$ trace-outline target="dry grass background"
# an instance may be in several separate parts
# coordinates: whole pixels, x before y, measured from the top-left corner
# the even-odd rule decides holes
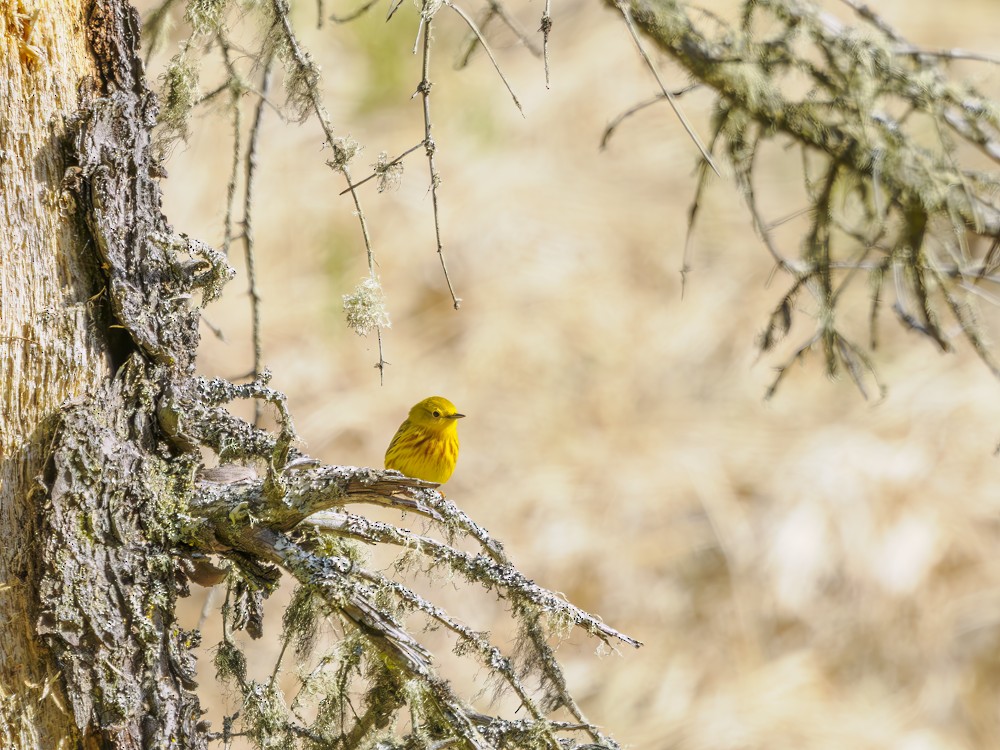
[[[889,748],[904,750],[1000,747],[1000,503],[995,489],[998,385],[968,351],[945,357],[885,316],[877,363],[890,391],[882,403],[865,402],[847,380],[828,381],[817,362],[795,370],[772,402],[761,400],[777,360],[759,359],[754,342],[782,288],[737,196],[724,178],[712,184],[693,243],[687,291],[680,297],[680,270],[696,152],[667,107],[647,110],[624,124],[606,152],[597,150],[603,128],[618,112],[656,92],[620,21],[600,3],[554,2],[551,91],[544,88],[541,64],[502,34],[495,40],[501,63],[525,106],[522,120],[483,55],[458,74],[451,69],[462,28],[442,14],[437,33],[433,97],[445,247],[463,309],[452,311],[435,253],[425,161],[412,155],[401,188],[377,196],[371,184],[362,191],[394,326],[383,337],[390,367],[379,385],[374,343],[345,329],[340,300],[366,272],[363,245],[341,180],[325,166],[316,123],[288,127],[269,115],[264,135],[256,214],[266,363],[287,395],[307,452],[328,462],[380,466],[385,445],[410,405],[430,393],[448,395],[469,417],[461,423],[462,455],[447,495],[499,537],[526,574],[646,643],[641,651],[601,656],[578,634],[559,650],[584,711],[628,746],[693,750]],[[315,7],[301,2],[295,16],[303,38],[321,64],[334,125],[367,147],[354,171],[362,175],[381,149],[395,155],[423,137],[419,101],[409,98],[419,78],[419,59],[410,55],[416,14],[410,4],[387,26],[381,6],[356,25],[315,30]],[[169,161],[164,206],[174,227],[210,242],[220,242],[230,145],[227,126],[216,117],[201,117],[190,142]],[[993,0],[955,0],[944,13],[933,0],[885,0],[878,7],[915,44],[992,51],[1000,12]],[[242,261],[233,259],[241,274],[207,316],[226,331],[227,345],[205,333],[201,370],[239,378],[251,365]],[[800,206],[794,163],[776,152],[766,182],[777,214]],[[474,602],[445,582],[443,600],[477,625],[504,633],[502,608],[488,599]],[[267,669],[277,651],[277,605],[266,637],[251,653]],[[704,134],[710,98],[696,92],[683,104]],[[200,664],[215,719],[227,699],[213,690],[208,649]],[[513,5],[527,28],[536,28],[541,3]],[[983,81],[1000,76],[1000,68],[981,65],[960,68]],[[185,617],[194,622],[206,592],[198,590]],[[661,60],[670,82],[683,84],[682,74]],[[446,641],[428,634],[432,646],[446,651]],[[794,253],[794,231],[781,240]],[[735,3],[708,2],[723,12]],[[209,624],[206,645],[219,636]]]

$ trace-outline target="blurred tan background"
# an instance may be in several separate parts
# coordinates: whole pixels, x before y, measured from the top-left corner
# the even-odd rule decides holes
[[[625,123],[604,153],[597,148],[604,128],[614,115],[657,92],[621,22],[599,2],[554,2],[551,91],[545,88],[541,63],[505,32],[492,36],[498,57],[526,111],[522,119],[482,53],[461,73],[452,69],[464,31],[454,14],[437,17],[433,99],[444,247],[462,308],[453,311],[435,252],[426,162],[419,151],[409,157],[400,189],[377,195],[371,182],[361,190],[393,323],[383,336],[388,368],[380,386],[375,338],[361,339],[345,327],[340,301],[367,272],[363,244],[342,179],[325,166],[317,124],[286,125],[268,111],[261,150],[255,222],[263,306],[264,359],[288,400],[306,451],[330,463],[380,466],[388,440],[412,403],[431,394],[446,395],[464,412],[461,458],[446,494],[504,542],[511,557],[529,576],[646,643],[644,649],[602,656],[578,633],[558,651],[587,716],[631,747],[698,749],[885,748],[908,750],[1000,747],[1000,503],[995,489],[998,384],[966,348],[945,357],[884,313],[876,362],[890,393],[883,402],[864,401],[847,379],[829,381],[817,356],[791,373],[773,401],[762,400],[779,358],[759,357],[754,341],[785,286],[753,231],[746,209],[726,178],[712,181],[691,246],[687,288],[680,298],[687,213],[695,184],[696,151],[666,105],[645,110]],[[410,2],[386,25],[383,5],[354,25],[317,28],[314,3],[300,3],[295,15],[302,38],[320,62],[333,124],[366,147],[352,169],[360,178],[383,150],[394,156],[420,141],[423,131],[419,99],[409,99],[421,75],[412,48],[416,13]],[[229,129],[218,106],[196,118],[194,136],[169,161],[164,208],[175,228],[218,245],[229,169]],[[877,8],[915,44],[992,52],[1000,24],[1000,5],[981,1],[885,0]],[[205,329],[201,372],[236,379],[251,369],[245,273],[237,252],[238,277],[205,315],[227,335],[223,344]],[[505,636],[501,605],[445,582],[441,600],[475,625]],[[764,184],[775,218],[802,206],[795,156],[771,165]],[[265,671],[275,658],[282,591],[272,606],[267,638],[251,648]],[[204,691],[215,721],[234,705],[211,687],[210,649],[201,659]],[[704,138],[710,95],[696,92],[682,101]],[[537,29],[542,3],[511,4],[527,29]],[[979,64],[956,69],[988,87],[1000,69]],[[671,87],[686,83],[682,73],[662,58],[659,65]],[[184,619],[196,622],[206,591],[195,590]],[[789,255],[799,247],[793,231],[778,238]],[[436,650],[448,651],[447,640],[435,633],[424,636]],[[172,50],[167,47],[149,67],[155,77]],[[707,2],[712,11],[730,12],[737,3]],[[483,675],[455,676],[467,688]],[[831,1],[829,8],[846,18],[846,5]],[[219,80],[206,68],[203,90]],[[210,620],[205,645],[219,637]]]

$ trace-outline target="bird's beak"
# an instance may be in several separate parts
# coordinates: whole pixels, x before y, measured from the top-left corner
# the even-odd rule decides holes
[[[466,415],[458,413],[446,417],[449,419],[457,419],[464,418]]]

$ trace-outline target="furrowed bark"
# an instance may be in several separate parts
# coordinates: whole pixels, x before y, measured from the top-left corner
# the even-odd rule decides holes
[[[42,563],[38,628],[49,645],[68,697],[66,709],[87,745],[116,748],[199,748],[207,745],[193,681],[194,665],[190,652],[198,636],[178,630],[173,617],[179,588],[172,550],[172,526],[193,473],[196,454],[171,442],[158,424],[159,405],[167,386],[191,375],[198,339],[198,309],[188,302],[195,287],[202,285],[209,250],[172,234],[160,208],[159,167],[150,144],[157,111],[155,96],[146,88],[139,48],[139,16],[124,0],[93,0],[86,9],[84,27],[96,75],[83,78],[79,84],[80,108],[72,117],[66,147],[73,162],[65,172],[62,195],[84,230],[85,249],[101,264],[106,323],[99,332],[108,338],[116,372],[83,398],[62,409],[45,477],[48,492],[40,523]]]

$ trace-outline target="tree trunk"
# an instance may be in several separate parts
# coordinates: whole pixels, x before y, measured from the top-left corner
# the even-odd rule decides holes
[[[0,60],[0,251],[0,355],[3,365],[0,396],[0,533],[5,541],[0,547],[0,610],[3,614],[0,636],[0,743],[5,748],[55,748],[77,736],[59,678],[59,670],[36,632],[38,588],[40,574],[39,505],[44,495],[38,481],[61,403],[91,391],[110,376],[107,303],[97,296],[104,284],[88,236],[64,200],[62,181],[68,164],[65,143],[67,120],[77,111],[78,83],[95,71],[84,33],[86,8],[83,0],[37,0],[29,13],[21,0],[12,0],[0,16],[3,50]]]
[[[187,302],[204,261],[180,261],[178,250],[192,256],[209,252],[173,235],[160,211],[159,168],[149,144],[157,109],[138,56],[138,16],[125,0],[38,0],[27,10],[22,0],[13,0],[1,17],[5,53],[0,61],[0,343],[3,353],[3,419],[0,423],[0,531],[7,542],[0,548],[3,618],[0,633],[0,744],[4,749],[80,747],[135,748],[204,747],[205,737],[191,678],[193,636],[177,630],[172,616],[178,588],[169,522],[193,472],[193,452],[165,436],[157,420],[171,411],[163,398],[172,383],[190,375],[197,341],[198,310]]]

